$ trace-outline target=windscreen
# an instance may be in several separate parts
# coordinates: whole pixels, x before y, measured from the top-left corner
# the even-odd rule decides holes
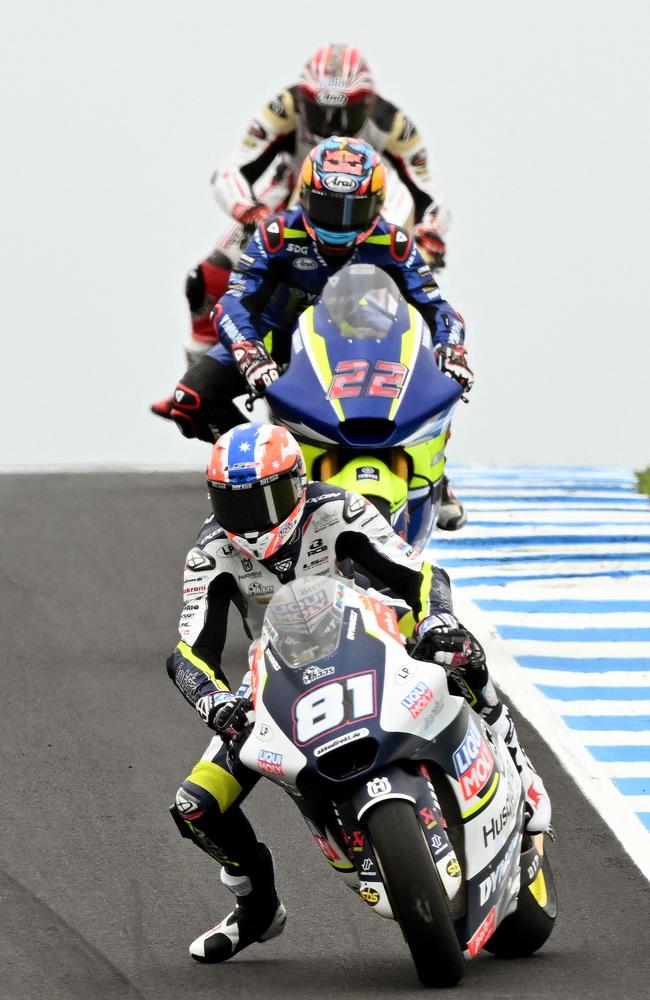
[[[263,635],[272,642],[275,650],[290,667],[299,668],[328,655],[338,647],[344,611],[344,597],[345,587],[340,581],[327,577],[304,577],[282,587],[272,599],[266,612]]]
[[[351,340],[385,339],[394,323],[402,296],[396,284],[387,273],[370,264],[353,264],[344,268],[328,280],[322,295],[322,301],[341,336]]]

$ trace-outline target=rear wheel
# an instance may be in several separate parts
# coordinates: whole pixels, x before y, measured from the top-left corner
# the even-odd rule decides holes
[[[557,914],[557,897],[551,868],[548,858],[544,853],[540,869],[532,883],[523,887],[520,891],[516,910],[502,921],[494,934],[485,945],[486,950],[500,957],[509,958],[520,958],[534,953],[546,942],[552,932]]]
[[[464,975],[465,963],[456,935],[445,895],[421,827],[410,804],[403,800],[390,800],[372,807],[365,823],[377,857],[392,908],[411,953],[420,980],[424,986],[446,987],[456,985]]]

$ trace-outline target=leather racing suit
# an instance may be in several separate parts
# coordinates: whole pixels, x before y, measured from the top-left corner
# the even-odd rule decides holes
[[[298,86],[291,86],[273,97],[250,122],[239,146],[213,175],[211,183],[218,205],[235,220],[246,206],[265,205],[272,213],[286,208],[291,204],[299,168],[308,152],[322,138],[309,131],[302,109]],[[409,228],[426,218],[433,220],[442,239],[448,227],[448,215],[442,206],[431,182],[427,151],[417,127],[409,117],[391,102],[378,95],[373,109],[357,137],[369,142],[382,157],[387,176],[388,195],[382,214],[387,220]],[[188,361],[194,361],[216,341],[215,330],[209,319],[213,306],[226,290],[231,267],[237,260],[250,230],[239,221],[222,235],[210,255],[187,277],[186,291],[192,322],[192,332],[187,351]]]
[[[401,604],[401,630],[408,636],[417,622],[430,615],[453,615],[451,590],[447,573],[425,561],[397,536],[375,507],[362,496],[315,481],[307,485],[307,497],[300,524],[290,540],[266,561],[251,560],[238,551],[210,514],[187,558],[184,575],[184,604],[179,626],[180,642],[167,662],[168,674],[178,689],[204,720],[210,719],[211,703],[230,687],[221,664],[231,603],[241,612],[248,637],[259,636],[266,606],[280,586],[304,575],[334,576],[341,561],[352,558],[356,565],[384,582]],[[259,846],[255,833],[239,807],[260,776],[244,767],[232,752],[228,752],[219,735],[214,737],[200,760],[179,788],[172,814],[183,836],[188,837],[235,875],[248,872],[258,858]],[[481,689],[489,681],[483,658],[469,682]],[[238,693],[241,697],[249,692],[245,681]]]

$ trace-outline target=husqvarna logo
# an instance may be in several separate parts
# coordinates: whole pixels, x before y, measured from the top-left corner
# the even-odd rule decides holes
[[[370,798],[374,798],[387,793],[390,792],[392,787],[388,779],[381,777],[377,777],[367,783],[367,792]]]

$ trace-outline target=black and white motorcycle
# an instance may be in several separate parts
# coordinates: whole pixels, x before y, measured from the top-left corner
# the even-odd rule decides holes
[[[305,577],[281,588],[268,606],[262,634],[251,656],[251,682],[256,721],[239,754],[242,763],[282,786],[297,804],[327,861],[377,914],[398,920],[421,982],[427,986],[451,986],[463,977],[466,961],[484,948],[500,956],[525,956],[539,949],[553,930],[557,907],[553,879],[542,835],[530,836],[524,830],[524,797],[520,777],[505,745],[460,697],[450,694],[443,667],[409,658],[393,607],[337,578]]]

